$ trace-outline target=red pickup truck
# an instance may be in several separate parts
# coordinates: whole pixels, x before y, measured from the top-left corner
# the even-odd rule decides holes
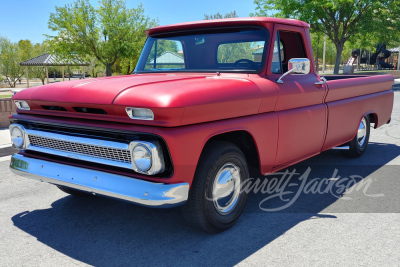
[[[20,175],[56,185],[63,191],[73,195],[98,194],[153,207],[167,207],[181,205],[185,217],[191,225],[209,232],[220,232],[232,226],[242,213],[246,200],[246,194],[241,186],[248,178],[272,173],[335,147],[346,147],[348,155],[354,157],[361,156],[367,148],[371,124],[376,128],[390,122],[394,95],[392,90],[393,76],[338,76],[320,77],[316,72],[308,24],[301,21],[275,18],[245,18],[204,21],[156,27],[147,31],[148,37],[133,75],[64,82],[34,87],[18,92],[13,98],[18,108],[16,114],[12,115],[10,129],[13,145],[21,151],[11,157],[10,169]],[[257,173],[249,173],[253,166]]]

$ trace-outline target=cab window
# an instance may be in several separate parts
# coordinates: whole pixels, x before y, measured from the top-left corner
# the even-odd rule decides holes
[[[300,33],[288,31],[277,31],[276,38],[274,44],[274,48],[271,68],[271,72],[275,74],[281,74],[288,71],[288,61],[293,58],[307,58],[307,56],[304,47],[304,42],[302,37]]]

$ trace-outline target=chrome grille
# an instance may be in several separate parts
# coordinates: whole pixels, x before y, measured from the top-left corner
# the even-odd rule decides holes
[[[33,135],[28,135],[29,141],[31,146],[40,147],[48,149],[66,152],[70,152],[92,157],[100,158],[106,160],[115,161],[113,162],[131,163],[131,156],[129,150],[121,149],[99,146],[80,143],[55,139]]]

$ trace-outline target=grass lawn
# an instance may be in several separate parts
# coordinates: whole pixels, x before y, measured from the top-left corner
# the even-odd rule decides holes
[[[8,98],[12,97],[12,95],[0,95],[0,98]]]

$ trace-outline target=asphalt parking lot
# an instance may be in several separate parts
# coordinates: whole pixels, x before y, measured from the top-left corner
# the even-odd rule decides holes
[[[167,210],[146,208],[110,199],[91,196],[83,199],[70,196],[62,192],[52,185],[38,182],[13,175],[8,168],[10,156],[0,157],[0,266],[112,266],[153,265],[172,266],[195,265],[209,266],[222,265],[227,266],[234,265],[313,266],[330,265],[353,266],[357,265],[376,266],[400,266],[400,222],[400,84],[395,86],[395,104],[391,123],[375,130],[371,129],[370,143],[367,151],[361,158],[351,159],[344,157],[340,151],[331,150],[290,168],[301,175],[309,172],[309,181],[318,178],[327,178],[332,181],[348,178],[355,181],[345,194],[337,188],[324,193],[304,189],[301,178],[294,176],[285,190],[286,194],[273,197],[262,193],[250,194],[244,214],[232,229],[217,235],[211,235],[193,230],[186,225],[178,208]]]

